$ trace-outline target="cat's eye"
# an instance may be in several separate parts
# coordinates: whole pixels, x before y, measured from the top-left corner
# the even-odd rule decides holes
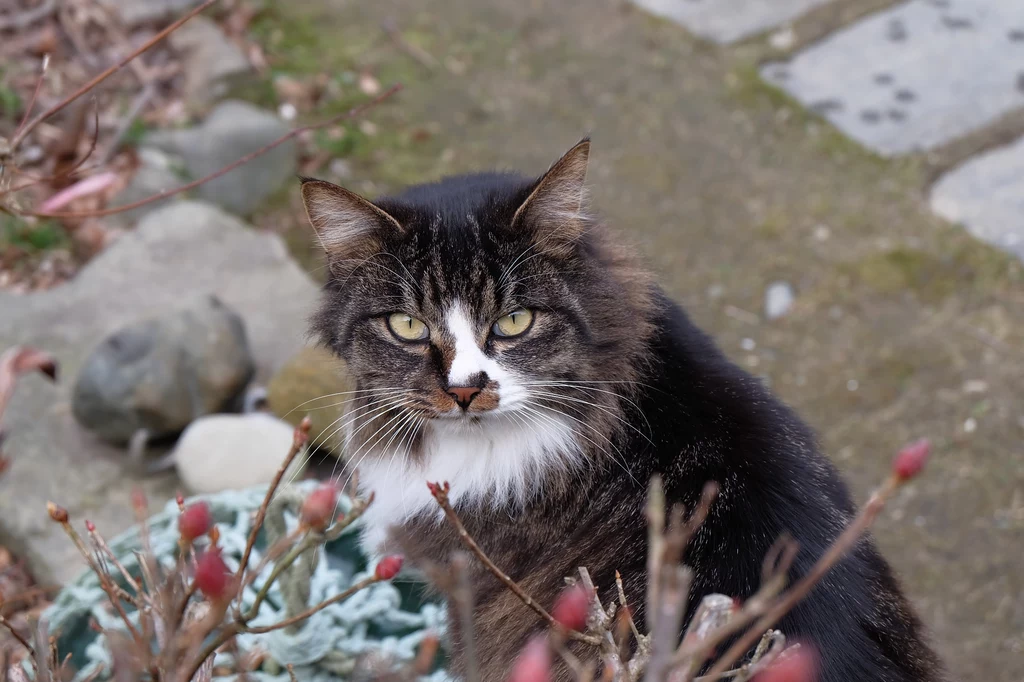
[[[498,319],[494,324],[492,328],[494,335],[501,337],[513,337],[521,335],[529,329],[533,320],[533,312],[527,309],[518,309]]]
[[[429,330],[425,324],[421,320],[404,313],[393,313],[387,319],[388,325],[391,331],[401,340],[411,342],[427,340],[429,334]]]

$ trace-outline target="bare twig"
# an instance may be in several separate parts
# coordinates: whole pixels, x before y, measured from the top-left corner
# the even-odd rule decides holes
[[[541,606],[513,580],[496,566],[483,551],[465,528],[457,514],[452,507],[448,495],[450,487],[447,481],[442,484],[427,483],[431,493],[442,509],[449,522],[457,532],[460,540],[481,563],[526,605],[534,611],[553,628],[561,627],[550,614]],[[568,635],[573,639],[596,646],[600,645],[601,640],[596,637],[587,635],[571,630],[567,630]]]
[[[16,135],[24,127],[29,119],[32,110],[37,99],[47,72],[50,60],[49,54],[45,54],[41,63],[39,76],[29,101],[26,106],[23,116],[15,133]]]
[[[473,620],[473,592],[469,570],[469,556],[459,551],[452,558],[451,564],[455,575],[455,584],[452,595],[459,617],[460,639],[464,652],[466,667],[465,678],[467,682],[480,682],[479,660],[476,648],[475,630]]]
[[[0,615],[0,624],[8,630],[14,638],[16,640],[25,648],[25,650],[31,654],[33,653],[33,648],[29,642],[23,637],[3,615]]]
[[[115,208],[93,211],[54,213],[24,212],[24,215],[52,218],[78,218],[107,216],[134,209],[192,189],[213,180],[258,157],[289,140],[306,132],[323,128],[354,117],[398,92],[403,86],[396,84],[376,97],[328,120],[320,123],[294,129],[267,145],[242,157],[221,169],[204,177],[174,189],[164,190],[139,201]]]
[[[671,665],[672,657],[686,608],[689,589],[692,579],[692,571],[686,566],[666,563],[662,568],[662,583],[659,589],[659,601],[656,616],[656,626],[651,635],[651,655],[644,680],[648,682],[663,682],[667,678]]]
[[[810,571],[779,599],[758,621],[755,626],[737,640],[715,664],[707,674],[711,675],[725,671],[747,651],[759,636],[770,628],[804,598],[829,570],[854,547],[874,521],[891,495],[899,488],[900,482],[895,476],[890,476],[880,489],[874,493],[856,517],[812,567]]]
[[[215,4],[219,0],[206,0],[202,3],[152,37],[141,46],[98,75],[56,104],[41,113],[33,119],[11,139],[10,144],[12,152],[16,150],[21,141],[40,123],[63,109],[83,95],[91,90],[124,67],[138,56],[148,50],[193,17]]]
[[[257,537],[266,517],[267,509],[286,471],[307,442],[312,424],[310,418],[305,416],[294,431],[292,444],[290,449],[268,488],[263,501],[259,509],[251,531],[235,578],[240,582],[243,578],[252,550],[255,545]],[[240,605],[243,591],[239,590],[238,598]]]
[[[120,123],[114,135],[100,159],[98,165],[102,167],[108,163],[117,152],[122,141],[127,134],[135,120],[156,94],[156,83],[152,81],[147,83],[134,99],[128,111]]]

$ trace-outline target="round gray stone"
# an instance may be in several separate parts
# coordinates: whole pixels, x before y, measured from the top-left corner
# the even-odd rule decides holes
[[[242,318],[214,296],[204,296],[193,305],[162,317],[147,319],[123,328],[107,338],[91,353],[77,379],[72,398],[72,411],[78,422],[109,442],[124,445],[138,429],[145,429],[152,438],[176,434],[198,416],[225,410],[240,395],[253,374],[254,366]]]

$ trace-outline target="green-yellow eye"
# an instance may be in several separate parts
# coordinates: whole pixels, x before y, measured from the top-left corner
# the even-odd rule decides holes
[[[514,337],[522,334],[530,328],[533,320],[533,315],[532,311],[525,309],[519,309],[498,319],[494,324],[492,329],[495,335],[502,337]]]
[[[404,313],[393,313],[388,318],[388,325],[391,331],[400,339],[406,341],[421,341],[427,339],[429,335],[429,331],[425,323],[416,318]]]

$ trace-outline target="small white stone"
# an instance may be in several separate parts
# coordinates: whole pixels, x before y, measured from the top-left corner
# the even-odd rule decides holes
[[[765,300],[765,316],[770,320],[778,318],[786,314],[790,309],[794,303],[795,297],[792,287],[787,282],[779,281],[771,284],[766,291]]]
[[[978,424],[976,418],[971,417],[964,421],[963,428],[964,432],[969,434],[975,432],[977,428]]]
[[[191,494],[208,494],[233,489],[239,489],[270,483],[291,447],[294,429],[291,425],[269,414],[257,412],[249,414],[219,414],[202,417],[192,422],[183,432],[172,451],[178,474]],[[295,459],[283,481],[293,481],[302,472],[302,455]]]
[[[819,224],[814,227],[813,235],[816,240],[822,242],[827,241],[830,237],[830,229],[827,225]]]
[[[968,380],[963,385],[962,389],[965,394],[974,394],[985,393],[988,389],[987,381],[979,380]]]
[[[775,32],[770,36],[769,41],[771,47],[777,50],[786,51],[790,50],[794,45],[796,41],[796,35],[792,27],[787,27]]]
[[[707,292],[707,297],[713,300],[717,299],[724,295],[725,290],[723,285],[719,284],[715,284],[708,287]]]
[[[286,121],[293,121],[297,116],[297,108],[292,104],[288,102],[280,104],[278,111],[280,117]]]
[[[748,351],[753,351],[756,347],[756,343],[753,339],[749,338],[745,338],[741,340],[740,346],[743,350]]]
[[[847,390],[853,392],[858,390],[859,386],[859,382],[855,379],[851,379],[847,381],[846,386]]]

